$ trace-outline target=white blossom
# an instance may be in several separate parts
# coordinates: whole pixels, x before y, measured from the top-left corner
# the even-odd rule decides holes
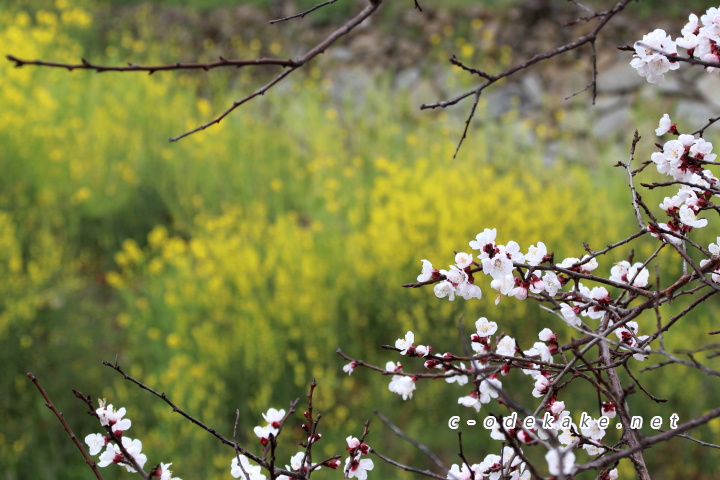
[[[516,349],[516,343],[515,339],[509,336],[504,336],[497,344],[496,352],[498,355],[509,356],[514,356]]]
[[[477,335],[480,337],[488,337],[496,333],[497,329],[497,325],[496,322],[488,321],[486,317],[480,317],[475,323],[475,327],[477,331]]]
[[[545,457],[548,464],[549,472],[552,475],[566,475],[571,473],[575,464],[575,456],[571,449],[560,449],[554,448],[549,450]]]
[[[668,114],[664,114],[662,118],[660,119],[658,128],[655,130],[656,136],[661,136],[669,132],[672,126],[672,122]]]
[[[661,29],[657,29],[643,37],[642,41],[636,42],[634,47],[636,53],[630,64],[633,68],[637,69],[639,75],[645,76],[649,83],[656,83],[664,81],[664,73],[671,70],[675,70],[679,68],[679,63],[670,61],[664,54],[677,54],[676,45],[674,41]]]
[[[245,480],[265,480],[266,477],[261,473],[261,467],[256,465],[251,465],[246,457],[240,454],[240,466],[238,463],[238,458],[237,456],[232,459],[231,466],[231,475],[235,478],[241,478]]]
[[[416,387],[413,377],[401,375],[394,375],[389,385],[389,390],[402,396],[404,401],[411,398]]]
[[[543,242],[538,242],[537,245],[531,245],[528,252],[525,256],[525,261],[530,265],[535,266],[542,262],[543,258],[547,255],[547,248]]]
[[[396,340],[395,345],[396,348],[400,349],[400,354],[405,355],[409,349],[413,346],[414,338],[414,334],[412,331],[408,331],[405,336],[404,339],[400,339]]]

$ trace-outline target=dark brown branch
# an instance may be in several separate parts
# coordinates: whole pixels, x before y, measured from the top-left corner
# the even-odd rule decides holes
[[[207,70],[219,67],[237,67],[267,65],[281,66],[286,69],[269,82],[251,94],[235,102],[227,109],[212,120],[180,135],[170,138],[170,142],[175,142],[194,133],[200,132],[213,125],[218,124],[226,117],[237,108],[256,97],[261,96],[296,70],[302,67],[369,17],[381,6],[383,0],[369,0],[368,4],[361,12],[334,31],[303,55],[296,59],[261,58],[252,60],[228,60],[222,57],[217,62],[199,63],[179,63],[164,65],[143,66],[131,64],[127,66],[106,66],[93,64],[82,58],[81,64],[67,64],[52,62],[22,60],[12,55],[7,55],[8,60],[14,62],[16,67],[21,67],[27,65],[62,68],[72,71],[78,69],[93,70],[97,72],[112,71],[120,72],[141,71],[151,74],[157,71],[187,69],[196,69]],[[331,0],[317,7],[332,3],[337,0]]]
[[[592,88],[592,105],[595,105],[597,96],[597,77],[598,73],[597,68],[596,41],[594,40],[590,42],[591,48],[591,59],[593,70],[592,79],[585,87],[569,96],[565,98],[566,101]]]
[[[710,118],[704,126],[694,132],[690,133],[693,135],[698,135],[702,137],[703,134],[706,129],[719,120],[720,120],[720,116],[715,116],[717,117]]]
[[[720,63],[716,62],[710,62],[697,59],[693,57],[680,57],[679,55],[668,53],[660,49],[655,48],[646,44],[641,41],[637,41],[636,45],[662,55],[666,57],[673,62],[683,62],[688,63],[692,65],[699,65],[707,67],[720,68]]]
[[[15,63],[15,67],[19,68],[27,65],[66,69],[70,71],[77,70],[92,70],[98,73],[107,72],[146,72],[150,74],[160,71],[189,70],[202,70],[206,71],[222,67],[238,67],[268,65],[287,67],[294,67],[298,65],[295,60],[263,57],[249,60],[229,60],[219,56],[219,61],[201,63],[199,62],[166,64],[162,65],[139,65],[130,63],[126,66],[101,65],[92,63],[82,58],[80,64],[71,64],[36,60],[30,61],[20,59],[12,55],[6,55],[7,59]]]
[[[118,364],[112,364],[104,360],[103,365],[108,366],[122,375],[127,380],[133,383],[142,389],[146,390],[160,398],[172,408],[174,412],[178,413],[193,423],[210,433],[218,439],[224,444],[233,447],[234,450],[254,461],[266,469],[270,469],[270,463],[243,448],[235,442],[231,441],[212,428],[207,426],[178,407],[163,393],[157,391],[127,374],[120,368]],[[277,475],[285,475],[297,479],[305,479],[306,475],[301,472],[294,472],[278,468],[275,468],[274,473]],[[294,412],[298,399],[290,403],[290,410],[283,419],[281,423],[284,424],[290,414]]]
[[[98,480],[104,480],[98,469],[95,461],[88,454],[82,444],[73,432],[69,425],[65,420],[62,412],[58,411],[49,397],[32,372],[28,372],[26,376],[31,380],[45,400],[45,404],[55,415],[61,423],[63,427],[83,456],[87,465],[92,469],[95,475]]]
[[[691,420],[679,426],[675,429],[671,430],[649,437],[641,437],[637,444],[628,449],[621,452],[605,456],[577,467],[577,471],[594,470],[612,464],[617,461],[649,447],[655,444],[672,439],[682,433],[707,423],[715,418],[720,417],[720,408],[716,408],[706,414]]]
[[[121,463],[126,464],[138,472],[143,478],[147,479],[151,478],[149,474],[145,473],[135,457],[128,452],[125,446],[122,442],[123,438],[114,432],[111,425],[103,425],[107,433],[107,437],[118,447],[122,455],[122,461],[113,463]],[[73,388],[73,392],[77,398],[81,399],[88,407],[90,409],[88,413],[97,419],[100,420],[95,407],[90,396],[86,396]]]
[[[310,13],[323,7],[332,4],[338,0],[328,0],[324,2],[316,5],[300,13],[288,16],[283,18],[272,20],[267,23],[273,24],[293,19],[298,18],[303,18]]]
[[[613,396],[618,400],[617,411],[625,428],[623,428],[622,437],[623,441],[627,443],[631,450],[640,445],[637,433],[630,428],[631,422],[628,402],[624,397],[624,392],[618,375],[616,369],[607,370]],[[639,479],[644,480],[651,480],[640,447],[629,454]],[[601,341],[599,344],[602,358],[605,363],[610,363],[610,356],[607,342]]]
[[[263,460],[250,452],[238,446],[232,441],[228,439],[214,429],[206,425],[199,420],[193,417],[178,407],[163,393],[159,392],[137,380],[124,372],[118,364],[113,364],[107,361],[103,361],[103,365],[107,366],[118,372],[127,380],[133,383],[142,389],[147,391],[160,398],[171,407],[173,411],[179,414],[208,432],[217,438],[224,444],[237,448],[243,455],[259,463]]]
[[[376,11],[382,3],[382,0],[370,0],[369,4],[357,15],[332,33],[301,57],[295,60],[293,65],[256,91],[240,100],[233,102],[233,105],[214,119],[198,127],[178,136],[170,138],[170,142],[174,142],[192,134],[204,130],[209,127],[219,123],[228,115],[238,107],[258,96],[263,95],[271,88],[280,82],[296,70],[302,67],[316,56],[322,53],[331,45],[340,38],[346,35]]]
[[[395,435],[403,439],[423,452],[427,456],[443,471],[448,471],[447,467],[443,464],[442,460],[427,446],[410,437],[403,431],[377,410],[373,410],[373,413],[389,428],[390,428]]]
[[[421,110],[427,109],[444,108],[454,105],[471,96],[476,97],[471,113],[466,122],[465,133],[467,130],[467,126],[474,116],[475,110],[479,97],[485,88],[502,79],[531,66],[556,56],[578,48],[588,43],[594,43],[599,33],[612,17],[623,9],[632,0],[620,0],[611,10],[598,14],[599,22],[593,31],[586,35],[580,37],[574,41],[549,52],[538,54],[527,60],[515,65],[496,75],[492,75],[485,72],[462,65],[455,59],[450,59],[452,63],[470,72],[486,79],[487,81],[474,89],[447,100],[421,105]],[[464,133],[456,149],[456,155],[466,135]]]
[[[428,470],[422,470],[411,467],[400,463],[385,456],[381,454],[374,448],[370,448],[370,452],[389,464],[406,471],[415,473],[440,480],[445,480],[448,478],[445,476],[436,474]]]
[[[636,384],[641,390],[644,393],[651,399],[657,403],[662,403],[667,402],[667,399],[657,397],[651,394],[645,389],[637,378],[632,372],[625,362],[623,366],[630,377],[634,380]]]
[[[686,434],[678,434],[677,437],[684,438],[690,440],[703,446],[713,448],[720,449],[720,445],[713,444],[701,441],[690,436]]]

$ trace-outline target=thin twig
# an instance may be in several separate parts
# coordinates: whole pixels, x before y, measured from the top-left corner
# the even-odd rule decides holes
[[[373,410],[373,413],[388,427],[392,430],[395,435],[403,439],[423,452],[427,456],[443,471],[448,471],[447,467],[443,464],[442,460],[426,445],[410,437],[396,425],[390,421],[387,417],[376,410]]]
[[[45,400],[45,404],[55,415],[61,423],[63,427],[83,456],[87,465],[92,469],[95,475],[98,480],[104,480],[97,468],[96,462],[91,458],[66,421],[63,414],[55,406],[35,376],[32,372],[28,372],[26,376],[31,380]]]
[[[621,0],[611,9],[598,15],[599,21],[594,30],[588,34],[580,37],[574,41],[549,52],[538,54],[525,61],[510,67],[501,73],[494,75],[462,65],[455,59],[451,59],[451,63],[488,80],[478,87],[449,99],[428,104],[421,104],[420,110],[426,109],[445,108],[456,104],[463,100],[472,96],[475,98],[471,112],[466,121],[463,133],[456,149],[455,156],[464,142],[469,124],[474,117],[479,97],[485,89],[499,80],[514,74],[533,65],[578,48],[588,43],[593,43],[602,29],[614,15],[624,9],[631,0]]]
[[[292,15],[278,19],[272,20],[267,23],[273,24],[297,18],[302,18],[310,13],[323,7],[332,4],[338,0],[328,0],[322,3],[317,4],[311,8],[297,14]]]

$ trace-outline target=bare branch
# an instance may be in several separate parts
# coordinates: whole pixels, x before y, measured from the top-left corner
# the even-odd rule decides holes
[[[28,372],[27,375],[36,387],[45,400],[45,404],[55,415],[61,423],[63,427],[83,456],[87,465],[91,468],[98,480],[103,480],[102,476],[97,468],[97,464],[89,455],[82,444],[75,435],[69,425],[64,418],[64,416],[55,406],[35,376],[32,372]]]
[[[298,67],[296,60],[263,57],[250,60],[229,60],[219,56],[219,61],[200,63],[177,63],[161,65],[139,65],[129,62],[127,66],[100,65],[81,59],[81,64],[71,64],[36,60],[30,61],[20,59],[12,55],[6,55],[7,59],[15,63],[16,69],[27,65],[36,66],[67,69],[68,71],[81,70],[92,70],[98,73],[107,72],[146,72],[150,74],[161,71],[188,70],[201,70],[208,71],[212,69],[223,67],[232,67],[239,68],[249,66],[256,66],[267,65],[287,67]]]
[[[370,0],[369,4],[357,15],[332,33],[305,54],[296,60],[294,64],[258,90],[242,99],[234,102],[233,105],[214,119],[198,127],[178,136],[170,138],[170,142],[174,142],[192,134],[203,130],[211,126],[219,123],[228,115],[238,107],[258,96],[263,95],[271,88],[295,71],[303,66],[315,57],[323,52],[336,41],[346,35],[353,29],[369,17],[380,7],[382,0]]]
[[[253,60],[228,60],[222,57],[217,62],[199,63],[178,63],[165,65],[142,66],[131,64],[124,66],[106,66],[93,64],[83,59],[80,64],[68,64],[52,62],[22,60],[12,55],[7,55],[8,60],[14,62],[16,67],[30,65],[47,67],[64,68],[69,70],[84,69],[99,72],[109,71],[126,72],[146,72],[151,74],[157,71],[187,69],[196,69],[207,70],[220,67],[237,67],[267,65],[280,66],[286,69],[269,82],[251,94],[235,102],[226,110],[212,120],[180,135],[170,138],[170,142],[175,142],[183,138],[206,129],[211,126],[219,123],[237,108],[256,97],[261,96],[296,70],[301,68],[311,60],[323,52],[336,41],[343,37],[369,17],[381,6],[383,0],[369,0],[368,5],[359,13],[326,37],[302,56],[294,60],[267,58],[261,58]],[[322,3],[317,8],[332,3],[337,0]]]
[[[316,5],[300,13],[292,15],[278,19],[272,20],[267,23],[273,24],[297,18],[303,18],[310,13],[323,7],[332,4],[338,0],[328,0],[324,2]]]
[[[410,437],[386,417],[377,410],[373,410],[373,413],[388,427],[392,430],[395,435],[403,439],[423,452],[427,456],[443,471],[448,471],[447,467],[443,464],[442,460],[427,446]]]
[[[479,96],[486,88],[499,80],[510,76],[531,66],[559,55],[576,49],[588,43],[594,44],[599,33],[612,17],[623,9],[632,0],[621,0],[611,9],[596,16],[600,19],[594,30],[588,34],[580,37],[575,41],[559,47],[554,50],[536,55],[525,61],[515,65],[496,75],[492,75],[485,72],[462,65],[454,57],[450,60],[452,64],[457,65],[469,72],[487,79],[487,81],[474,89],[447,100],[421,105],[420,109],[427,109],[444,108],[454,105],[471,96],[475,96],[475,100],[470,114],[467,119],[463,134],[456,149],[456,155],[465,138],[469,123],[474,116]],[[591,86],[596,82],[594,77]],[[596,74],[595,67],[592,74]]]

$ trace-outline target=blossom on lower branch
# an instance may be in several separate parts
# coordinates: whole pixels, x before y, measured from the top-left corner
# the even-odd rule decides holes
[[[99,400],[100,407],[94,412],[102,425],[111,431],[107,435],[99,433],[90,434],[85,437],[85,442],[88,446],[90,455],[100,454],[97,464],[98,467],[105,467],[111,464],[116,464],[124,467],[130,472],[136,472],[136,466],[142,469],[147,461],[147,456],[142,453],[142,442],[138,439],[133,439],[123,436],[124,432],[129,429],[132,423],[129,419],[123,418],[126,412],[125,408],[121,408],[116,411],[111,404],[106,406],[104,400]],[[168,468],[172,463],[160,463],[160,467],[150,471],[150,475],[163,480],[172,480],[172,473]],[[122,443],[122,450],[116,442],[118,441]],[[123,453],[123,448],[127,455]]]
[[[716,242],[718,243],[711,243],[708,248],[708,250],[712,256],[716,256],[720,255],[720,237],[717,237]],[[715,268],[712,272],[711,277],[712,281],[716,283],[720,283],[720,266]],[[700,267],[705,267],[712,259],[704,259],[700,261]]]
[[[345,468],[348,478],[352,478],[354,477],[360,480],[367,480],[367,471],[372,470],[374,467],[373,461],[370,459],[363,459],[348,457]]]
[[[129,429],[131,425],[131,421],[123,418],[127,410],[123,406],[119,410],[115,411],[112,404],[105,406],[104,400],[100,400],[100,407],[95,411],[100,421],[102,426],[110,426],[116,435],[121,435],[121,432]]]
[[[107,446],[109,442],[109,437],[98,433],[90,434],[85,437],[85,443],[89,446],[89,455],[96,455],[101,452],[103,448]]]
[[[649,277],[649,271],[645,268],[644,268],[642,263],[638,262],[632,265],[627,261],[621,261],[611,268],[611,275],[610,280],[623,283],[628,283],[628,285],[631,281],[633,286],[641,288],[647,286]]]
[[[125,457],[117,444],[109,444],[104,452],[100,455],[98,465],[100,467],[104,467],[114,463],[125,467],[130,472],[136,472],[135,468],[130,464],[131,460]],[[122,437],[122,445],[127,452],[138,465],[142,469],[147,460],[146,454],[141,453],[142,447],[141,441],[137,439],[131,439],[126,437]]]
[[[169,468],[172,463],[161,463],[159,467],[155,472],[155,477],[161,480],[172,480],[172,471],[169,470]],[[177,478],[173,480],[182,480]]]
[[[413,347],[414,339],[414,335],[412,331],[408,331],[403,339],[398,339],[395,343],[395,347],[400,349],[400,354],[405,355]]]
[[[350,454],[346,461],[344,470],[348,478],[356,478],[359,480],[367,480],[367,472],[373,469],[374,465],[372,460],[367,458],[361,458],[363,454],[368,454],[369,450],[369,446],[365,443],[361,443],[357,438],[350,436],[346,438],[348,446],[346,448]]]
[[[261,473],[261,467],[256,465],[251,465],[246,457],[242,455],[238,455],[232,459],[231,468],[231,475],[235,478],[241,478],[247,480],[265,480],[266,477]],[[238,457],[240,461],[238,464]]]
[[[530,480],[531,474],[525,463],[521,461],[520,455],[514,449],[509,447],[504,447],[502,451],[502,455],[492,454],[488,454],[480,464],[474,464],[470,466],[466,464],[457,465],[453,464],[447,475],[447,480],[467,480],[484,478],[488,478],[492,480],[503,478],[510,478],[514,480]]]
[[[413,376],[398,375],[394,375],[389,385],[389,390],[402,396],[404,401],[411,398],[416,387],[415,385],[417,378]],[[386,363],[386,370],[392,372],[402,372],[402,364],[395,365],[395,363],[391,361]]]
[[[475,410],[479,412],[482,405],[490,403],[491,399],[498,397],[500,389],[502,388],[502,382],[493,375],[483,380],[478,388],[472,391],[469,395],[458,399],[458,403],[465,406],[475,408]]]
[[[285,410],[283,409],[278,410],[271,407],[267,412],[262,414],[267,424],[265,427],[256,426],[254,429],[254,433],[259,437],[261,445],[266,445],[269,441],[270,435],[277,435],[285,414]]]
[[[555,448],[548,451],[545,457],[548,464],[549,471],[551,475],[564,475],[572,473],[575,463],[575,455],[571,450],[571,448]]]

